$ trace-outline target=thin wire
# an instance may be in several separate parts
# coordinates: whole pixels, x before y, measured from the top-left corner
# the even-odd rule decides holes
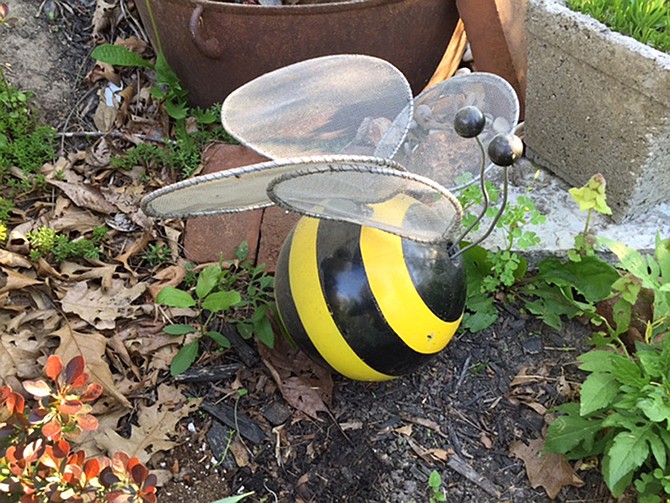
[[[456,249],[458,248],[459,244],[465,237],[485,216],[488,209],[490,200],[489,195],[486,189],[485,181],[486,161],[486,154],[484,146],[479,137],[475,137],[481,151],[482,156],[482,160],[480,172],[480,185],[484,200],[483,209],[476,219],[471,224],[454,242],[448,250],[449,256]],[[458,253],[452,256],[458,256]]]
[[[509,166],[504,166],[503,168],[504,180],[502,201],[500,209],[485,234],[478,239],[477,241],[470,244],[464,248],[457,251],[451,258],[456,258],[475,246],[477,246],[491,234],[502,215],[506,206],[508,195],[508,182]]]

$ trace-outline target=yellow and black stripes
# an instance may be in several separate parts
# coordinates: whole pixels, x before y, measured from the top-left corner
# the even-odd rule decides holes
[[[429,245],[414,242],[374,229],[346,223],[303,218],[287,241],[280,255],[275,280],[276,295],[281,318],[292,337],[312,357],[348,377],[360,380],[384,380],[408,373],[427,361],[447,345],[460,322],[465,296],[465,281],[462,263],[451,261],[446,252],[447,244]]]

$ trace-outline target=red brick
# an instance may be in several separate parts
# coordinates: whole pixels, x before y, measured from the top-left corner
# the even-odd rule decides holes
[[[187,259],[197,263],[217,261],[221,258],[226,259],[234,259],[236,249],[242,241],[247,241],[249,248],[249,257],[255,257],[259,244],[262,214],[262,210],[258,210],[235,214],[229,214],[187,219],[184,239],[185,255]],[[205,153],[203,161],[204,173],[211,173],[267,161],[265,157],[241,145],[215,144],[209,147]]]
[[[282,246],[286,238],[300,218],[299,214],[285,211],[281,208],[275,206],[264,210],[264,213],[261,226],[259,253],[258,251],[257,264],[266,264],[266,270],[274,273],[278,256]]]

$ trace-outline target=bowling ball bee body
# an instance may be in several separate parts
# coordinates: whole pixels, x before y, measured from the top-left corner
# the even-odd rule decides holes
[[[452,259],[448,253],[449,243],[427,244],[405,239],[377,229],[344,222],[303,217],[287,239],[280,253],[275,276],[277,306],[283,324],[296,343],[315,360],[349,378],[366,381],[388,380],[409,373],[428,361],[444,348],[453,336],[461,320],[466,296],[465,270],[460,258]]]

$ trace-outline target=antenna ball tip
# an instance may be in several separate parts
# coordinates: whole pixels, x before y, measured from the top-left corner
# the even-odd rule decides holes
[[[523,154],[524,146],[522,140],[516,135],[509,133],[501,133],[492,138],[488,146],[488,154],[492,162],[499,166],[509,166],[515,163]]]
[[[472,138],[477,136],[483,131],[486,121],[484,116],[480,109],[474,106],[467,106],[460,109],[456,114],[454,121],[454,127],[457,134],[462,137],[467,138]]]

